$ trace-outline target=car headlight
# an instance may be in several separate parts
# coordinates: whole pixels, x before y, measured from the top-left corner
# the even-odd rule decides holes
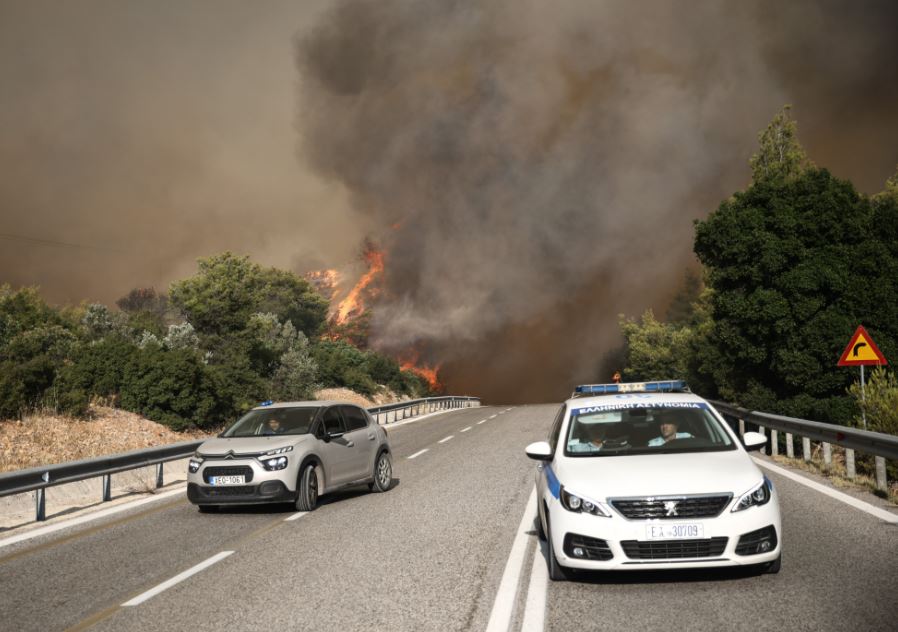
[[[202,465],[203,461],[201,458],[192,458],[189,462],[189,473],[196,473]]]
[[[293,446],[289,446],[285,447],[266,451],[263,456],[269,456],[287,453],[293,450]]]
[[[288,460],[286,456],[282,456],[274,458],[266,459],[261,461],[266,470],[270,471],[274,471],[281,470],[287,467]]]
[[[741,496],[739,500],[735,505],[731,511],[736,512],[755,506],[760,506],[765,504],[770,501],[772,494],[772,482],[765,476],[762,482]]]
[[[600,503],[593,501],[587,499],[568,492],[564,487],[561,487],[560,494],[560,499],[563,507],[569,511],[577,513],[585,513],[596,516],[605,517],[611,517],[611,515]]]

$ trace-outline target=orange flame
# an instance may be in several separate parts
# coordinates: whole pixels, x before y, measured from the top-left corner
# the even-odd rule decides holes
[[[410,371],[427,381],[432,391],[439,391],[443,388],[438,377],[439,365],[433,366],[429,366],[425,364],[418,364],[419,360],[419,353],[414,350],[399,358],[400,368],[404,371]]]
[[[365,308],[362,293],[371,283],[383,273],[384,267],[384,253],[370,245],[364,254],[364,258],[369,267],[368,271],[363,275],[346,297],[339,303],[334,320],[339,325],[345,324],[353,315],[357,315],[363,312]],[[368,293],[373,293],[370,289]]]

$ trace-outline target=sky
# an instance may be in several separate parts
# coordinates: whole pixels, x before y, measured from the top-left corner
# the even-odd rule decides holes
[[[577,382],[605,382],[619,338],[618,315],[638,316],[649,307],[660,315],[695,260],[692,251],[693,220],[704,218],[726,197],[747,185],[758,134],[784,104],[790,104],[810,159],[872,195],[898,166],[898,6],[888,1],[629,2],[508,0],[427,2],[163,0],[82,0],[71,2],[0,0],[0,284],[37,285],[52,303],[113,302],[134,287],[164,288],[196,271],[196,259],[227,250],[298,273],[324,268],[355,269],[366,238],[385,249],[386,274],[373,311],[372,343],[396,355],[414,348],[427,363],[439,364],[448,390],[504,402],[557,401]]]

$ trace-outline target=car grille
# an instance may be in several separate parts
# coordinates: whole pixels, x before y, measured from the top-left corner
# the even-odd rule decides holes
[[[621,545],[628,558],[643,560],[661,560],[712,557],[720,556],[723,552],[728,540],[726,536],[707,539],[668,540],[662,541],[638,541],[634,540],[622,541]]]
[[[581,559],[605,561],[613,558],[613,555],[606,541],[601,539],[593,538],[576,534],[566,533],[564,540],[563,550],[567,556],[577,559]],[[574,552],[575,548],[582,549],[583,554],[577,556]]]
[[[231,466],[229,467],[206,467],[203,471],[203,478],[206,483],[210,483],[210,477],[217,476],[244,476],[247,483],[251,482],[253,478],[253,471],[251,467],[247,466]]]
[[[770,526],[751,532],[742,535],[739,540],[735,552],[739,555],[752,555],[774,550],[777,545],[777,539],[776,532],[773,526]],[[765,540],[770,543],[769,549],[761,550],[760,545]]]
[[[256,488],[255,486],[222,486],[220,487],[210,487],[202,488],[203,494],[207,497],[246,496],[255,494]]]
[[[732,494],[679,497],[666,497],[658,498],[654,497],[617,499],[611,499],[612,506],[626,518],[631,520],[654,519],[673,519],[714,517],[720,514],[732,498]],[[666,504],[676,502],[675,510],[671,511]]]

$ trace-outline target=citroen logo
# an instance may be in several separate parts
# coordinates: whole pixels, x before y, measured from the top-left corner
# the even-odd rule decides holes
[[[672,500],[670,501],[664,501],[664,508],[666,512],[666,517],[676,516],[678,515],[677,510],[678,501]]]

